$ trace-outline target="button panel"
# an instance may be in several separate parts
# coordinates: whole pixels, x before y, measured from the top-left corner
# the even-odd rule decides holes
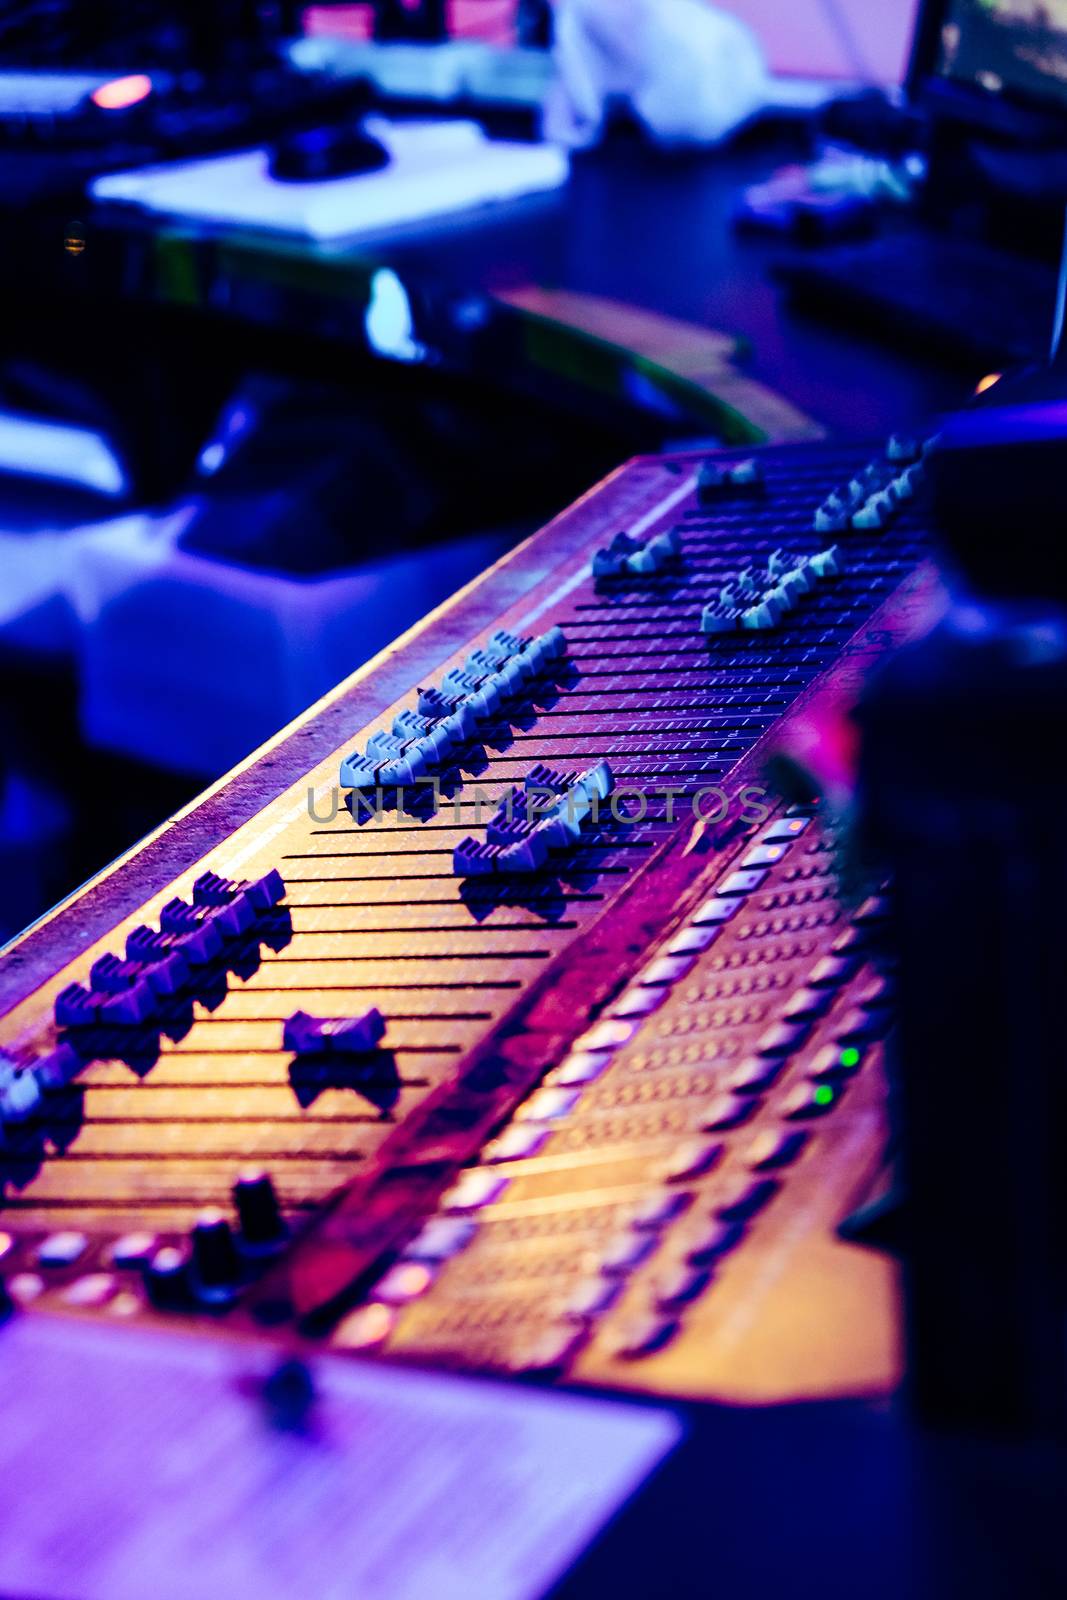
[[[401,1312],[389,1348],[431,1353],[466,1338],[506,1339],[514,1365],[527,1371],[542,1347],[568,1352],[554,1369],[602,1374],[674,1358],[729,1294],[735,1264],[772,1239],[795,1186],[815,1182],[824,1139],[844,1098],[844,1083],[871,1065],[872,1038],[851,1042],[856,1027],[883,1032],[891,1019],[891,991],[871,961],[870,927],[858,930],[832,896],[836,845],[807,810],[774,818],[738,852],[759,865],[727,864],[711,887],[569,1056],[563,1059],[462,1182],[479,1183],[505,1159],[517,1163],[508,1186],[470,1217],[477,1228],[427,1294]],[[766,918],[766,900],[798,882],[827,893],[827,913],[804,938]],[[613,1183],[625,1184],[632,1199],[582,1208],[583,1188],[592,1200]],[[577,1322],[585,1331],[580,1346],[566,1339]],[[757,959],[761,946],[772,953],[766,967]],[[852,928],[860,942],[842,938]]]

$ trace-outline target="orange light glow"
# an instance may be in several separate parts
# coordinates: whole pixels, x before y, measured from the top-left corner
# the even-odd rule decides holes
[[[353,1312],[340,1323],[334,1334],[333,1343],[348,1349],[366,1348],[382,1342],[392,1329],[394,1314],[388,1306],[375,1302],[359,1308]]]
[[[112,80],[97,87],[91,94],[92,101],[100,108],[106,110],[125,109],[145,99],[152,92],[152,79],[144,74],[134,74]]]
[[[990,389],[1001,380],[1002,374],[998,373],[990,373],[980,379],[975,390],[975,394],[980,395]]]
[[[433,1280],[433,1275],[429,1268],[422,1263],[412,1262],[403,1262],[393,1268],[388,1277],[387,1287],[390,1296],[402,1301],[416,1298],[426,1291]],[[386,1285],[379,1285],[384,1297]]]

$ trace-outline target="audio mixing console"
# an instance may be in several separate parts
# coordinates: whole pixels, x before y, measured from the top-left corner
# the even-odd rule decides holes
[[[892,1269],[880,1255],[841,1240],[837,1227],[879,1176],[887,1135],[882,1049],[892,1021],[892,975],[879,950],[884,897],[846,906],[838,888],[833,830],[815,805],[788,805],[767,788],[766,757],[825,695],[847,703],[884,647],[911,630],[931,595],[923,516],[923,446],[897,438],[876,450],[825,444],[636,459],[395,644],[9,948],[0,965],[0,1249],[7,1297],[21,1308],[107,1320],[168,1319],[404,1359],[689,1395],[756,1400],[883,1390],[897,1373]]]

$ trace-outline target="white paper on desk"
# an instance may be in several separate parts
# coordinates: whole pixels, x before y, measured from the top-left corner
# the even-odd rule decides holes
[[[557,188],[565,182],[569,171],[567,155],[554,145],[491,140],[477,124],[468,121],[395,123],[371,116],[364,126],[390,150],[391,165],[374,172],[317,182],[281,182],[270,177],[268,151],[261,149],[104,175],[89,186],[94,200],[127,202],[159,215],[206,224],[267,229],[320,241],[356,237],[435,218],[490,203]]]
[[[680,1438],[681,1424],[669,1411],[322,1356],[312,1365],[318,1400],[303,1434],[270,1425],[257,1385],[278,1361],[278,1352],[222,1339],[22,1317],[0,1331],[0,1593],[44,1600],[399,1600],[533,1600],[551,1585]]]

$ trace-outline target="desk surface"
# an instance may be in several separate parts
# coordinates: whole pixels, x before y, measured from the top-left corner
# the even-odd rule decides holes
[[[732,221],[741,190],[795,156],[795,147],[765,140],[698,156],[666,157],[629,142],[576,158],[570,183],[563,191],[341,248],[296,245],[267,237],[167,228],[171,247],[188,252],[184,267],[157,275],[156,295],[224,307],[235,281],[255,262],[254,277],[269,269],[272,287],[302,279],[302,293],[290,305],[281,293],[270,298],[269,319],[298,330],[308,308],[307,289],[330,282],[338,292],[347,271],[357,275],[369,265],[390,264],[411,284],[436,294],[505,290],[531,284],[594,294],[744,337],[753,347],[747,370],[832,431],[855,436],[881,432],[959,403],[968,390],[968,375],[895,348],[891,333],[884,341],[794,313],[769,274],[779,243],[735,234]],[[109,219],[127,241],[145,238],[145,225],[113,211]]]
[[[431,238],[394,241],[387,252],[396,265],[453,283],[494,288],[529,282],[597,294],[746,337],[753,348],[748,370],[833,431],[855,436],[879,432],[959,402],[968,390],[967,374],[895,349],[891,333],[884,341],[793,312],[769,273],[781,244],[735,233],[732,222],[741,191],[792,158],[788,147],[774,144],[671,159],[633,147],[616,147],[575,161],[570,186],[557,196],[512,207],[503,214],[435,230]]]

